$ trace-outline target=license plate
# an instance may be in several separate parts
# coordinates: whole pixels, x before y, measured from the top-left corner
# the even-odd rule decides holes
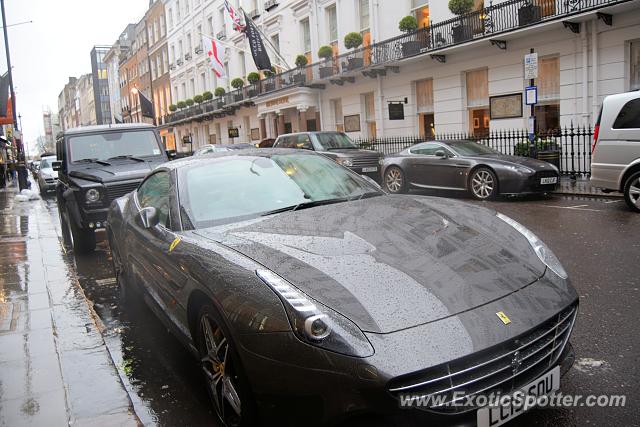
[[[541,178],[540,184],[541,183],[542,185],[549,184],[556,184],[557,182],[557,177],[548,177],[546,178]]]
[[[537,397],[550,394],[554,391],[559,389],[560,385],[560,367],[556,366],[555,368],[522,388],[517,392],[512,394],[512,397],[520,393],[521,399],[513,398],[504,400],[505,405],[480,408],[477,413],[477,427],[497,427],[511,420],[532,407],[533,401],[533,397],[527,400],[527,396],[533,396]]]
[[[363,173],[373,172],[377,172],[378,168],[376,167],[363,167],[362,170]]]

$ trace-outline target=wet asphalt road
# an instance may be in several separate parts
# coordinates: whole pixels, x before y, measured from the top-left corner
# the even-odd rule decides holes
[[[576,353],[576,363],[570,373],[561,380],[561,389],[566,394],[626,394],[626,408],[586,408],[536,409],[517,418],[514,424],[530,426],[621,425],[640,425],[640,406],[635,398],[640,397],[640,374],[637,369],[640,358],[640,340],[638,332],[640,293],[640,276],[637,269],[640,264],[640,215],[631,213],[622,200],[559,196],[479,202],[512,217],[531,229],[549,245],[563,263],[580,295],[580,313],[571,340]],[[207,395],[197,364],[146,307],[131,307],[121,302],[112,269],[107,244],[103,241],[93,256],[75,258],[79,281],[105,326],[105,339],[132,399],[137,413],[145,425],[217,425],[208,404]],[[51,215],[57,215],[54,200],[47,200]],[[441,196],[461,197],[456,194],[441,194]]]

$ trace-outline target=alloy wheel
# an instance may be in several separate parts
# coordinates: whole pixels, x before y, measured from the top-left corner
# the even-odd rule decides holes
[[[231,362],[229,343],[222,330],[210,316],[206,314],[201,317],[201,330],[206,348],[206,354],[201,358],[202,368],[207,379],[207,383],[217,414],[226,426],[239,426],[242,418],[241,403]]]
[[[490,171],[484,170],[480,170],[474,174],[471,184],[472,190],[474,195],[478,198],[483,199],[487,199],[493,194],[495,185],[495,180],[493,176]]]
[[[388,190],[393,193],[398,193],[402,191],[404,185],[402,173],[399,169],[394,167],[387,171],[385,179],[385,184]]]
[[[631,182],[628,192],[630,192],[628,196],[630,201],[636,208],[640,210],[640,177]]]

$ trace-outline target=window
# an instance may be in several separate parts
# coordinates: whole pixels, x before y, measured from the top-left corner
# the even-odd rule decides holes
[[[185,15],[188,15],[190,12],[190,0],[185,0]]]
[[[173,12],[171,8],[169,8],[168,11],[168,20],[169,20],[168,24],[170,29],[174,28],[173,27]]]
[[[275,34],[271,36],[271,43],[275,49],[275,50],[279,55],[280,53],[280,41],[279,34]],[[274,62],[279,65],[281,64],[280,56],[276,54]]]
[[[328,38],[330,42],[338,41],[338,35],[337,14],[336,5],[334,4],[326,9],[326,14],[328,34]]]
[[[187,53],[190,54],[191,54],[192,50],[192,40],[191,33],[187,33]]]
[[[433,143],[425,143],[417,145],[410,149],[411,154],[416,154],[432,156],[436,156],[436,151],[443,151],[449,155],[453,154],[448,150],[439,144]]]
[[[335,99],[330,101],[333,107],[334,118],[336,126],[336,131],[340,132],[344,132],[344,120],[341,99]]]
[[[179,25],[181,21],[181,12],[180,1],[177,1],[176,4],[176,16],[177,14],[176,24]]]
[[[420,28],[427,27],[430,25],[430,19],[429,0],[412,0],[412,9],[414,16],[416,19]]]
[[[191,96],[195,96],[196,90],[195,86],[195,82],[194,78],[191,78],[190,81],[190,92]]]
[[[418,117],[419,135],[423,138],[433,138],[435,135],[434,119],[433,84],[433,79],[427,79],[416,82],[416,100]]]
[[[308,18],[301,21],[300,26],[301,24],[302,44],[303,49],[304,53],[311,52],[311,35],[309,19]]]
[[[206,77],[205,73],[201,73],[200,78],[201,84],[201,88],[202,92],[206,91]]]
[[[621,129],[640,128],[640,98],[637,98],[626,103],[621,110],[616,119],[613,125],[613,129]]]
[[[466,72],[466,84],[467,106],[469,113],[469,130],[470,134],[481,137],[488,135],[490,126],[488,86],[488,68]]]
[[[370,25],[369,0],[359,0],[359,5],[358,3],[359,8],[360,20],[360,29],[361,31],[369,29]]]
[[[559,57],[554,56],[539,58],[539,67],[538,78],[535,82],[538,88],[538,99],[539,103],[535,106],[534,112],[536,119],[536,130],[543,133],[553,132],[560,128],[560,81]]]
[[[214,30],[213,17],[209,17],[208,20],[208,25],[209,35],[213,36],[215,35]]]
[[[239,62],[241,69],[241,75],[243,79],[246,75],[246,65],[245,56],[244,52],[239,52],[238,56],[239,58]]]
[[[630,42],[630,90],[636,90],[640,89],[640,40]]]
[[[153,207],[157,209],[159,218],[159,223],[164,226],[170,228],[169,214],[171,183],[169,173],[161,171],[154,174],[145,180],[137,191],[137,198],[139,203],[142,208]]]
[[[375,138],[377,134],[376,124],[375,109],[375,102],[374,93],[370,92],[363,96],[364,102],[364,110],[365,112],[364,117],[367,124],[367,136],[371,138]]]

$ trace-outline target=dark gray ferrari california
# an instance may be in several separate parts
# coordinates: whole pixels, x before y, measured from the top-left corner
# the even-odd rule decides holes
[[[401,152],[386,157],[382,168],[383,184],[390,193],[403,193],[413,188],[469,191],[473,197],[482,200],[492,198],[500,194],[544,193],[554,191],[559,183],[559,170],[550,163],[526,157],[505,155],[485,145],[466,140],[447,140],[426,142],[414,145]]]
[[[577,312],[578,297],[557,257],[532,232],[508,217],[482,207],[440,198],[385,194],[374,183],[314,152],[282,149],[265,149],[223,153],[169,162],[150,173],[137,190],[112,202],[107,231],[118,281],[126,296],[139,295],[199,359],[215,411],[226,426],[265,424],[307,426],[374,414],[376,419],[426,417],[433,425],[475,423],[481,426],[505,422],[523,411],[516,399],[505,407],[487,407],[487,395],[546,394],[560,387],[561,376],[574,360],[569,339]]]

